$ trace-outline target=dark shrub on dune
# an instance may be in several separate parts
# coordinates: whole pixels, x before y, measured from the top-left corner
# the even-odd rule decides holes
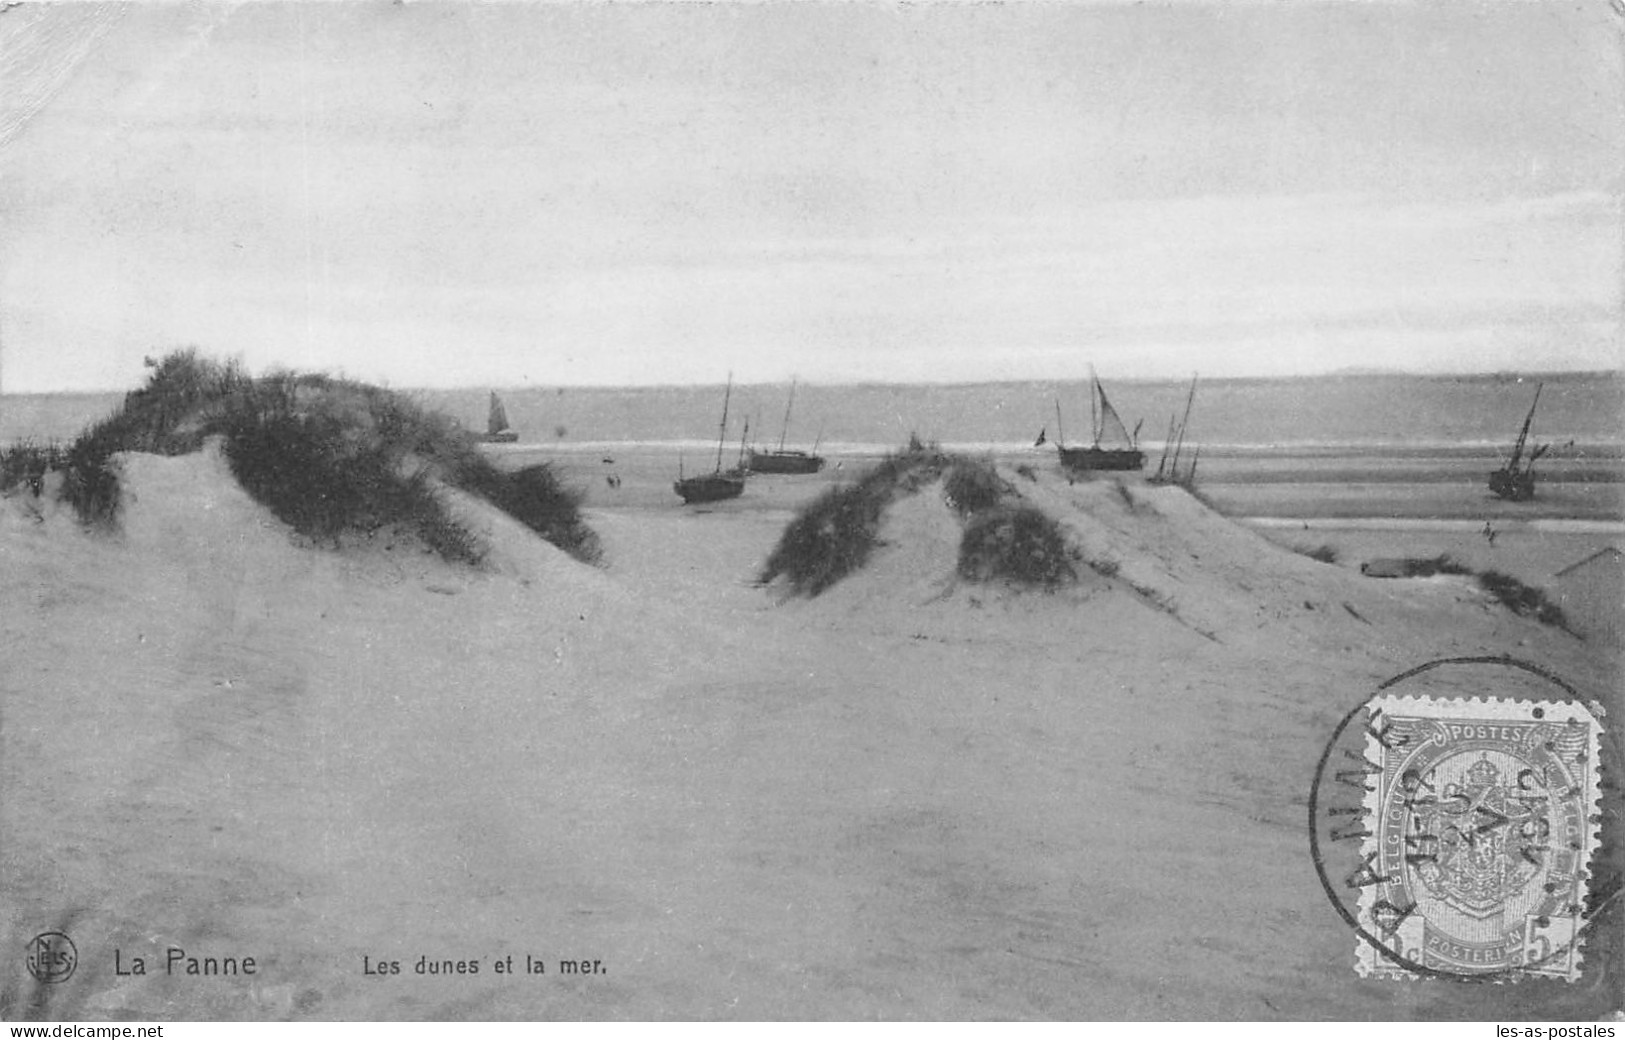
[[[601,557],[601,547],[596,535],[582,520],[579,512],[582,499],[580,492],[564,485],[548,464],[538,464],[505,472],[482,457],[457,467],[451,481],[461,489],[484,498],[556,546],[585,562],[595,562]]]
[[[910,445],[906,450],[891,453],[881,459],[875,466],[858,478],[856,484],[868,491],[888,498],[898,494],[909,494],[940,477],[944,469],[955,460],[934,445],[922,445],[912,434]]]
[[[962,459],[954,462],[949,469],[944,484],[944,493],[951,507],[963,517],[994,508],[1012,489],[997,473],[992,461]]]
[[[147,364],[153,370],[145,386],[128,394],[119,409],[87,430],[51,465],[64,473],[63,494],[84,523],[106,525],[115,521],[119,500],[118,476],[110,461],[116,452],[136,451],[173,455],[196,451],[208,436],[220,435],[234,476],[253,497],[304,536],[331,543],[347,532],[367,534],[392,526],[411,531],[425,547],[454,562],[478,563],[487,553],[479,538],[456,521],[444,503],[442,487],[453,487],[485,499],[579,559],[594,560],[598,554],[596,538],[579,517],[580,495],[563,486],[546,464],[506,473],[481,454],[474,437],[450,418],[424,409],[409,398],[378,387],[318,374],[275,373],[251,379],[234,363],[218,364],[188,349]]]
[[[876,486],[866,487],[860,483],[828,489],[811,503],[789,524],[758,577],[764,584],[784,575],[795,593],[816,596],[864,564],[878,540],[877,532],[888,497]]]
[[[207,427],[211,407],[251,387],[254,382],[236,361],[221,363],[202,357],[194,347],[145,362],[152,371],[145,386],[127,394],[122,408],[112,416],[110,435],[116,439],[119,451],[136,451],[167,455],[183,454],[198,450],[210,431]]]
[[[1036,508],[1026,505],[991,509],[975,515],[966,527],[961,543],[958,564],[959,576],[974,581],[1007,580],[1029,585],[1052,587],[1075,578],[1073,559],[1057,522]]]
[[[852,484],[828,489],[802,510],[786,529],[757,577],[764,584],[784,575],[794,592],[814,597],[863,565],[878,541],[878,530],[884,510],[898,495],[915,493],[921,486],[938,478],[952,459],[934,447],[927,447],[912,435],[907,449],[889,454]]]
[[[1499,602],[1520,616],[1531,617],[1545,624],[1568,630],[1567,620],[1561,608],[1550,600],[1541,589],[1528,585],[1516,578],[1496,571],[1484,571],[1477,575],[1478,584]]]
[[[302,535],[331,543],[347,532],[371,533],[393,525],[411,530],[427,547],[454,561],[476,563],[485,555],[475,539],[451,520],[428,478],[426,467],[405,471],[401,446],[365,431],[342,399],[331,399],[331,388],[322,388],[320,395],[300,402],[296,379],[272,379],[234,397],[211,427],[225,435],[225,454],[235,477],[247,492]]]
[[[445,507],[426,470],[419,470],[408,478],[397,499],[400,509],[397,514],[430,551],[449,561],[477,565],[485,559],[488,550],[479,537],[455,520]]]
[[[1481,588],[1501,604],[1519,615],[1574,633],[1559,605],[1551,601],[1541,589],[1529,585],[1514,577],[1492,570],[1476,572],[1445,553],[1434,557],[1381,561],[1385,565],[1379,577],[1431,577],[1436,575],[1471,576]],[[1376,572],[1372,563],[1361,566],[1363,574]]]
[[[366,403],[373,438],[397,466],[431,474],[448,485],[490,502],[554,545],[585,562],[596,562],[602,553],[596,535],[581,518],[582,493],[565,485],[548,463],[533,464],[513,471],[501,469],[479,450],[476,438],[448,416],[422,408],[410,399],[379,388],[320,377],[301,377],[301,386],[328,391],[341,389],[360,396]]]
[[[123,450],[175,455],[197,450],[206,434],[203,420],[208,407],[251,382],[235,363],[221,364],[202,358],[194,348],[145,361],[151,373],[145,386],[129,393],[113,414],[91,426],[62,453],[59,468],[63,474],[62,497],[71,504],[82,523],[91,526],[108,526],[115,521],[120,501],[118,475],[111,462],[112,455]]]
[[[93,527],[109,527],[115,521],[121,498],[118,473],[110,455],[118,450],[106,435],[106,421],[93,426],[87,434],[68,447],[63,456],[61,497],[70,504],[82,524]]]
[[[8,491],[22,485],[36,496],[42,494],[44,474],[62,469],[65,462],[65,454],[62,448],[54,443],[42,445],[27,440],[0,450],[0,491]]]
[[[1441,554],[1430,558],[1411,558],[1404,561],[1405,576],[1414,577],[1429,577],[1437,575],[1469,575],[1473,573],[1471,569],[1447,554]]]
[[[897,499],[942,478],[945,498],[961,518],[970,518],[960,546],[959,574],[972,580],[1012,579],[1024,583],[1051,586],[1074,576],[1072,562],[1059,526],[1039,510],[1026,506],[1008,507],[1003,504],[1015,491],[989,460],[969,459],[944,452],[911,436],[908,448],[888,455],[852,484],[833,488],[816,497],[789,525],[758,576],[763,584],[784,576],[795,593],[814,597],[863,565],[879,541],[878,532],[885,509]]]

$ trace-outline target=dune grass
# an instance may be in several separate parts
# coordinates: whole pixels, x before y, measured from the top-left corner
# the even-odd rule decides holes
[[[65,450],[56,443],[39,444],[28,439],[0,450],[0,491],[7,491],[23,485],[36,497],[43,493],[44,476],[49,472],[61,470],[65,462]]]
[[[898,496],[912,493],[940,475],[950,458],[935,448],[925,446],[912,434],[908,448],[888,455],[852,483],[831,487],[812,501],[789,524],[757,576],[763,585],[783,576],[797,595],[817,596],[864,564],[879,541],[878,531],[885,508]]]
[[[1415,557],[1398,560],[1400,577],[1427,577],[1445,575],[1469,577],[1496,601],[1519,616],[1527,617],[1577,635],[1569,626],[1562,609],[1541,590],[1507,574],[1492,570],[1477,572],[1447,554],[1431,557]]]
[[[906,449],[890,454],[852,483],[831,488],[812,501],[788,526],[757,577],[764,584],[783,576],[794,594],[815,597],[863,566],[879,542],[878,533],[886,508],[896,500],[941,479],[946,502],[967,523],[960,550],[959,573],[970,581],[1001,580],[1048,586],[1073,578],[1072,559],[1058,524],[1037,509],[1020,504],[1014,488],[1000,476],[991,461],[949,454],[912,436]]]
[[[1512,576],[1491,570],[1479,572],[1476,576],[1477,583],[1497,601],[1520,616],[1533,618],[1542,623],[1572,632],[1561,608],[1549,599],[1541,589],[1529,585]]]
[[[765,584],[783,575],[796,594],[816,596],[863,565],[878,542],[877,531],[886,502],[884,496],[871,493],[859,483],[830,488],[815,499],[790,523],[759,573],[758,580]]]
[[[601,545],[596,535],[579,515],[583,497],[580,491],[564,484],[549,465],[541,463],[510,471],[500,469],[482,455],[459,465],[452,475],[452,482],[460,489],[485,499],[551,543],[584,562],[597,562],[601,557]]]
[[[949,467],[944,482],[944,494],[950,506],[963,518],[994,509],[1014,490],[1000,477],[991,461],[956,458]]]
[[[92,527],[110,527],[116,520],[121,498],[119,477],[111,456],[126,450],[175,455],[197,450],[205,436],[204,419],[208,406],[251,382],[236,363],[219,364],[201,357],[195,349],[174,352],[160,360],[146,359],[150,371],[146,385],[129,393],[113,414],[96,422],[50,460],[49,469],[62,473],[61,497],[71,505],[81,522]]]
[[[1401,561],[1403,577],[1429,577],[1437,575],[1470,575],[1474,572],[1468,567],[1447,554],[1441,554],[1435,557],[1421,558],[1408,558]]]
[[[127,395],[122,405],[45,463],[63,473],[63,495],[86,526],[109,527],[116,522],[121,494],[113,456],[126,450],[171,455],[196,452],[209,436],[221,436],[232,473],[248,493],[303,536],[332,545],[347,533],[370,534],[389,527],[409,531],[429,550],[453,562],[478,564],[488,552],[478,537],[455,519],[443,498],[451,487],[487,500],[557,546],[585,561],[598,559],[598,540],[579,517],[580,493],[564,486],[545,463],[509,473],[482,455],[473,436],[448,417],[427,410],[405,396],[378,387],[319,374],[274,373],[253,379],[234,363],[219,364],[187,349],[147,363],[152,370],[146,385]],[[39,469],[40,452],[5,459],[6,473]]]
[[[962,578],[974,581],[1008,580],[1024,584],[1053,588],[1076,577],[1074,558],[1056,521],[1031,505],[993,507],[979,513],[967,524],[961,543],[957,571]]]

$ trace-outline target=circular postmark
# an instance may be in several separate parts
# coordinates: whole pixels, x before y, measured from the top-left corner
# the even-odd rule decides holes
[[[1599,790],[1606,757],[1617,770],[1619,758],[1602,727],[1602,707],[1585,702],[1573,687],[1541,667],[1503,656],[1437,659],[1390,679],[1341,719],[1320,758],[1309,797],[1310,850],[1319,879],[1334,908],[1357,936],[1355,967],[1362,976],[1497,981],[1534,975],[1577,980],[1585,933],[1614,895],[1594,885],[1593,856],[1600,844]]]
[[[78,952],[72,939],[66,933],[58,931],[47,931],[35,935],[26,945],[26,967],[31,977],[43,984],[53,984],[65,982],[74,974],[78,964]]]

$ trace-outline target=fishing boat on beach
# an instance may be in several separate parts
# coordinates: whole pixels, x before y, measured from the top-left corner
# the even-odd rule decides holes
[[[783,474],[807,474],[819,472],[825,464],[824,458],[816,454],[817,441],[810,452],[784,448],[796,385],[793,379],[782,427],[778,448],[770,452],[761,452],[752,447],[749,452],[748,468],[752,472]]]
[[[1512,501],[1528,501],[1534,498],[1535,482],[1533,464],[1549,450],[1550,444],[1537,446],[1524,459],[1524,451],[1543,384],[1540,384],[1513,448],[1510,458],[1502,468],[1490,474],[1488,484],[1492,493],[1501,498]]]
[[[694,477],[683,477],[681,471],[681,459],[679,479],[672,485],[685,504],[712,502],[738,497],[742,494],[745,484],[746,472],[742,465],[725,472],[721,467],[723,446],[725,438],[729,403],[731,396],[731,372],[725,394],[722,419],[719,425],[719,436],[715,469],[712,473]]]
[[[1091,415],[1092,439],[1089,447],[1066,447],[1061,436],[1059,403],[1057,407],[1058,430],[1057,447],[1063,467],[1074,472],[1113,471],[1137,471],[1143,468],[1145,455],[1137,448],[1135,435],[1131,435],[1111,405],[1091,365]],[[1110,443],[1118,446],[1104,447],[1103,439]]]
[[[518,441],[519,435],[509,424],[504,405],[499,396],[494,391],[490,393],[488,416],[487,431],[477,439],[483,442],[490,443],[513,443]]]

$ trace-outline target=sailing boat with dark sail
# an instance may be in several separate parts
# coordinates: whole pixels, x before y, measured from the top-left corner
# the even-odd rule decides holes
[[[479,437],[481,441],[489,443],[511,443],[519,441],[519,433],[510,427],[504,406],[498,395],[493,391],[490,395],[487,432]]]
[[[1091,366],[1091,385],[1092,441],[1089,447],[1067,447],[1061,442],[1058,429],[1057,447],[1062,465],[1075,472],[1106,471],[1137,471],[1143,468],[1145,455],[1137,448],[1135,437],[1131,435],[1109,402],[1103,389]],[[1102,440],[1117,446],[1105,447]]]
[[[784,474],[806,474],[819,472],[825,464],[824,458],[815,454],[817,446],[816,441],[812,452],[785,449],[784,444],[787,433],[796,384],[793,379],[783,424],[781,428],[781,438],[777,449],[770,452],[759,452],[753,447],[749,453],[749,469],[753,472]]]
[[[745,484],[745,471],[742,466],[725,472],[721,468],[723,445],[726,434],[727,415],[731,393],[731,376],[730,372],[725,398],[722,419],[719,425],[719,436],[715,469],[712,473],[686,479],[681,474],[673,486],[675,491],[686,504],[709,502],[738,497],[742,494]]]
[[[1524,453],[1532,421],[1543,385],[1540,384],[1507,463],[1489,476],[1489,489],[1498,497],[1513,501],[1528,501],[1534,498],[1535,480],[1533,470],[1534,463],[1549,451],[1550,445],[1542,445],[1532,449],[1525,461]]]

